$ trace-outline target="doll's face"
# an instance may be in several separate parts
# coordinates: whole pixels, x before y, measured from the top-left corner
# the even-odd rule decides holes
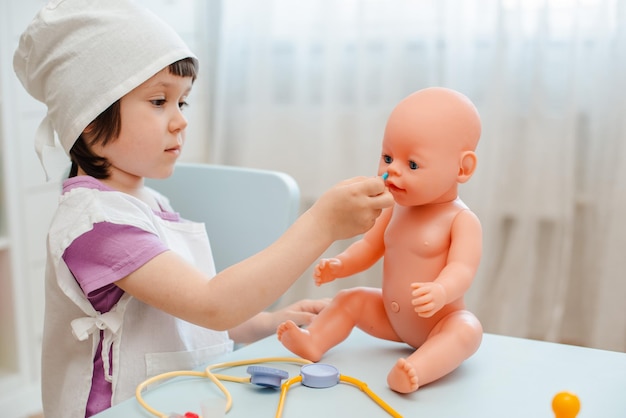
[[[433,91],[423,95],[410,96],[396,107],[388,120],[383,141],[378,173],[389,173],[386,183],[398,204],[404,206],[412,206],[441,203],[456,199],[462,164],[468,150],[468,138],[480,136],[480,122],[473,106],[468,107],[466,103],[458,102],[458,98],[448,92]]]
[[[388,130],[383,142],[383,146],[379,169],[379,173],[388,172],[388,177],[386,183],[396,202],[403,206],[412,206],[436,203],[441,203],[455,199],[457,195],[457,176],[459,169],[459,158],[460,152],[428,138],[419,135],[412,135],[401,128],[399,133],[394,129]]]

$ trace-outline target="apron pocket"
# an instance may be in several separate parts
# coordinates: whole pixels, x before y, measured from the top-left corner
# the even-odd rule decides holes
[[[150,353],[145,354],[146,368],[147,376],[151,377],[162,373],[181,370],[192,370],[202,365],[206,364],[213,358],[233,351],[233,341],[229,340],[223,343],[213,345],[195,350],[189,351]]]

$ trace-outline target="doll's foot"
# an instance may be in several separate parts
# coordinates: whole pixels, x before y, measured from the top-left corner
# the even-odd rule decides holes
[[[389,373],[387,379],[389,387],[393,390],[400,393],[408,393],[415,392],[419,387],[419,383],[417,373],[413,365],[403,358],[400,358]]]
[[[277,334],[278,338],[285,347],[295,354],[305,359],[315,362],[319,361],[323,354],[316,349],[313,343],[312,337],[308,330],[300,328],[293,321],[289,320],[279,325],[277,329]]]

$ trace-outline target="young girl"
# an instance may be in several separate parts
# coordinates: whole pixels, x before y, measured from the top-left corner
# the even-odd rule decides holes
[[[23,34],[14,57],[14,69],[28,93],[48,106],[48,113],[37,133],[37,150],[47,172],[56,168],[50,157],[55,147],[54,132],[73,163],[49,231],[46,277],[46,299],[42,367],[43,404],[45,417],[86,417],[134,395],[135,386],[149,376],[168,370],[193,368],[233,348],[231,338],[245,343],[273,333],[279,323],[290,318],[302,326],[324,307],[325,301],[302,301],[275,313],[261,312],[277,299],[333,241],[351,237],[369,230],[382,209],[394,203],[381,178],[355,178],[332,187],[273,244],[256,255],[216,275],[203,225],[180,219],[163,196],[144,186],[144,178],[164,178],[170,175],[184,143],[187,122],[182,112],[197,72],[197,59],[173,30],[149,12],[127,0],[55,0],[42,9]]]

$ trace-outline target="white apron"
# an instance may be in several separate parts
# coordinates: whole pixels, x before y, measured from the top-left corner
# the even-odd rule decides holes
[[[212,357],[232,351],[233,343],[226,332],[213,331],[188,323],[149,306],[125,294],[111,311],[102,315],[93,309],[62,259],[63,252],[77,237],[91,229],[93,224],[104,221],[135,226],[159,236],[165,244],[211,277],[216,274],[207,234],[203,224],[190,222],[168,222],[156,216],[149,207],[139,200],[125,193],[84,188],[76,188],[61,196],[58,209],[52,222],[48,238],[48,253],[46,269],[46,299],[42,359],[42,391],[45,418],[84,418],[93,372],[93,359],[99,342],[100,330],[104,332],[102,353],[106,374],[111,377],[113,393],[112,405],[134,396],[135,387],[148,377],[167,371],[194,368],[210,361]],[[162,206],[169,209],[169,204],[164,197],[154,192]],[[106,370],[109,357],[109,348],[112,348],[112,370]]]

